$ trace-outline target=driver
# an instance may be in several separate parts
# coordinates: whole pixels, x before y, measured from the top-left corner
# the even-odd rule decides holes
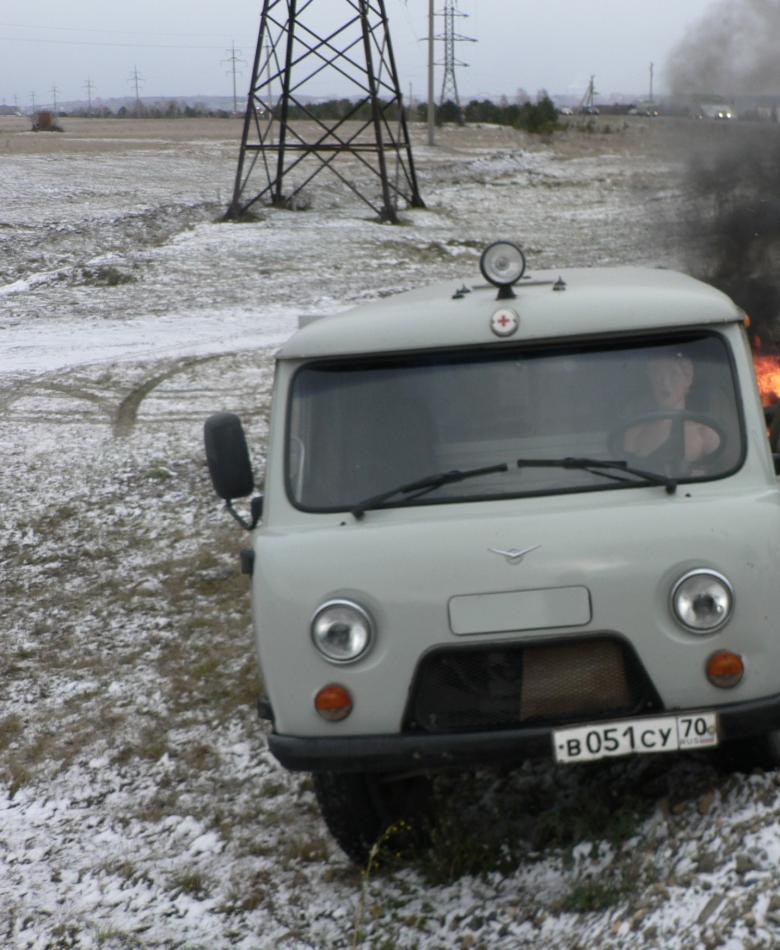
[[[630,454],[643,460],[646,466],[663,468],[674,461],[694,464],[717,450],[720,445],[720,437],[711,427],[690,419],[674,420],[674,412],[685,410],[688,394],[694,380],[694,363],[682,352],[651,358],[645,366],[653,398],[660,418],[647,420],[629,428],[624,437],[624,449]]]

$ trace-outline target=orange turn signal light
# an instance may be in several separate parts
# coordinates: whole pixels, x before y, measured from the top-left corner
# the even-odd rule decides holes
[[[723,650],[717,652],[710,657],[706,665],[706,671],[708,679],[713,685],[723,688],[730,688],[735,686],[742,680],[744,673],[744,663],[742,657],[730,651]]]
[[[318,714],[328,721],[340,721],[344,719],[351,713],[353,706],[353,700],[348,690],[343,686],[336,684],[330,684],[320,689],[315,696],[314,705]]]

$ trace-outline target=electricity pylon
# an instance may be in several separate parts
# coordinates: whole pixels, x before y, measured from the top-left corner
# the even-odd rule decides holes
[[[294,198],[321,170],[328,169],[384,220],[396,222],[399,204],[424,208],[417,184],[410,141],[386,15],[384,0],[344,0],[344,18],[322,36],[315,27],[314,15],[323,12],[323,2],[316,0],[264,0],[232,200],[226,218],[238,218],[260,200],[281,206],[294,206]],[[343,88],[345,79],[353,95],[338,118],[324,119],[312,108],[312,81],[316,79],[319,87],[329,78]],[[356,160],[379,180],[381,199],[376,198],[335,165],[342,155]],[[293,170],[299,179],[286,190]],[[332,2],[325,12],[333,25]],[[388,164],[395,162],[393,175]]]
[[[580,103],[579,107],[580,111],[592,114],[596,112],[595,98],[596,92],[594,82],[595,78],[592,74],[587,89]]]
[[[444,69],[440,101],[440,106],[449,101],[453,102],[460,111],[461,107],[455,71],[456,66],[465,67],[469,65],[455,58],[455,42],[478,42],[473,38],[464,36],[455,32],[455,18],[465,18],[469,15],[457,11],[456,0],[445,0],[443,13],[444,23],[444,34],[438,38],[444,42],[444,62],[436,65],[443,65]]]

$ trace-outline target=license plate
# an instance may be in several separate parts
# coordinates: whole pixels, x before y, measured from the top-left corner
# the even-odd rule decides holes
[[[712,712],[699,713],[608,722],[555,730],[553,736],[555,758],[558,763],[581,762],[634,753],[652,753],[713,747],[718,744],[717,714]]]

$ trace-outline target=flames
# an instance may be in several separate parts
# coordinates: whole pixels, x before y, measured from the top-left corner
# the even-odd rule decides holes
[[[780,355],[771,355],[754,352],[753,359],[761,400],[764,406],[770,406],[780,403]]]

